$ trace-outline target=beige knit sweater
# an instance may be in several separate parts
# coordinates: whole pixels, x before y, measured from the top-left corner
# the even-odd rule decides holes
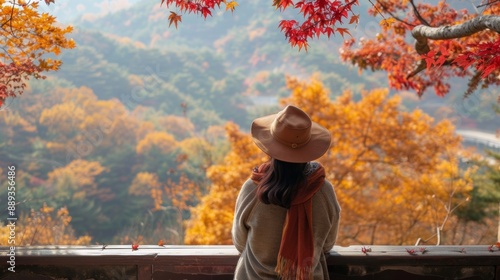
[[[232,230],[232,237],[234,245],[241,254],[236,269],[234,279],[241,280],[266,279],[277,279],[275,268],[281,240],[282,230],[286,214],[286,208],[274,205],[266,205],[259,200],[256,195],[256,185],[248,179],[242,187],[237,199]],[[340,208],[332,184],[327,181],[313,197],[313,228],[315,239],[315,250],[313,263],[314,279],[329,279],[326,262],[325,253],[332,249],[336,240],[340,217]]]

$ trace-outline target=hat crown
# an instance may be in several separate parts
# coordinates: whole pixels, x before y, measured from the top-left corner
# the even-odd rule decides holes
[[[288,106],[277,115],[270,128],[273,138],[277,141],[294,149],[303,146],[308,143],[311,138],[311,130],[312,122],[309,116],[304,112],[298,108],[293,106]]]
[[[252,138],[255,144],[265,153],[271,157],[285,162],[304,163],[318,158],[327,152],[330,147],[331,141],[331,136],[330,132],[319,124],[311,120],[307,113],[296,107],[290,105],[276,114],[269,115],[258,118],[253,121],[251,127]]]

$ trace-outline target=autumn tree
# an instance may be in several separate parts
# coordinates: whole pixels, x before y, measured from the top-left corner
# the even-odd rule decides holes
[[[457,207],[465,206],[471,187],[471,169],[462,169],[459,165],[461,155],[466,155],[461,149],[461,141],[450,122],[444,121],[437,123],[422,111],[404,112],[399,109],[400,97],[389,97],[387,90],[379,89],[363,93],[361,101],[354,101],[350,92],[345,92],[335,100],[331,101],[328,91],[316,77],[307,83],[293,78],[287,78],[287,85],[292,92],[290,97],[282,100],[281,105],[290,104],[303,108],[315,121],[328,128],[333,137],[331,149],[320,160],[325,166],[328,178],[334,185],[343,210],[342,225],[339,234],[339,244],[414,244],[420,237],[421,243],[434,244],[448,244],[452,242],[448,236],[450,225],[456,222],[453,218]],[[230,232],[235,199],[242,184],[248,178],[251,168],[266,160],[265,156],[256,148],[248,134],[238,131],[236,127],[230,125],[228,131],[231,150],[223,164],[210,168],[206,174],[212,182],[210,191],[193,211],[193,217],[187,229],[186,243],[207,244],[229,244]]]
[[[442,96],[448,93],[450,89],[450,80],[455,77],[461,78],[466,77],[469,81],[468,88],[463,90],[466,96],[478,89],[500,84],[500,60],[497,54],[500,50],[500,19],[498,15],[500,11],[500,2],[492,0],[477,1],[473,10],[469,11],[459,5],[455,9],[449,1],[439,1],[435,4],[411,2],[381,1],[374,2],[374,6],[369,9],[369,14],[384,17],[381,21],[381,31],[373,38],[368,38],[359,42],[359,47],[355,46],[352,39],[346,41],[341,52],[342,59],[353,63],[361,70],[370,69],[375,71],[380,70],[387,72],[390,86],[396,89],[413,89],[421,96],[428,87],[432,87],[436,94]],[[410,34],[413,40],[407,40]],[[381,50],[383,55],[377,55]]]
[[[72,219],[67,208],[63,207],[56,209],[45,204],[38,210],[32,209],[29,214],[23,215],[16,224],[16,242],[15,246],[55,245],[89,245],[92,239],[87,235],[77,236],[70,224]],[[7,238],[9,236],[8,232],[9,228],[3,225],[0,229],[1,236],[0,245],[9,246]]]
[[[318,79],[313,77],[310,82],[300,81],[294,78],[287,78],[287,84],[292,92],[291,97],[283,100],[281,104],[292,104],[303,108],[313,119],[332,131],[332,148],[322,160],[327,170],[328,177],[334,184],[343,209],[343,225],[338,238],[340,243],[375,244],[413,244],[420,238],[430,243],[446,243],[442,232],[446,230],[454,208],[464,205],[472,187],[471,176],[472,170],[459,168],[460,156],[467,155],[461,148],[461,138],[455,134],[453,125],[447,121],[436,122],[430,117],[421,111],[404,112],[399,109],[400,101],[399,96],[389,97],[387,90],[377,89],[363,93],[361,101],[355,102],[350,92],[345,92],[333,102],[328,99],[329,93]]]
[[[188,223],[184,240],[186,244],[232,244],[230,231],[233,218],[233,213],[237,195],[242,184],[249,176],[253,168],[265,160],[264,156],[253,143],[250,136],[246,133],[240,132],[238,127],[233,123],[228,123],[226,126],[227,137],[230,143],[231,149],[221,164],[211,166],[207,171],[207,177],[211,182],[208,192],[201,200],[199,204],[192,210],[192,216]]]
[[[441,0],[430,3],[419,3],[413,0],[405,1],[383,0],[370,1],[370,6],[355,0],[313,0],[309,1],[275,0],[268,3],[284,13],[292,8],[300,14],[297,19],[282,19],[278,25],[291,46],[307,49],[310,40],[316,37],[338,35],[347,39],[341,51],[342,58],[353,63],[361,70],[370,69],[376,71],[380,70],[387,72],[390,86],[396,89],[413,89],[420,95],[429,87],[433,87],[437,95],[446,95],[450,89],[449,80],[455,77],[469,77],[469,85],[465,93],[469,94],[479,87],[486,87],[499,84],[500,58],[496,55],[500,50],[500,19],[499,15],[500,3],[494,0],[473,1],[473,9],[467,11],[460,1],[453,6],[447,1]],[[169,24],[177,27],[185,13],[194,13],[206,18],[212,15],[216,8],[234,12],[238,5],[238,1],[210,0],[186,1],[182,0],[161,0],[169,8],[176,8],[168,16]],[[374,16],[380,21],[381,31],[359,41],[359,48],[354,43],[358,38],[349,36],[370,16]],[[358,10],[363,8],[367,9],[368,16]]]
[[[161,185],[156,174],[147,172],[141,172],[136,175],[129,188],[129,193],[134,196],[143,197],[150,197],[152,201],[148,204],[144,203],[143,205],[154,211],[161,210],[163,201],[162,196],[162,192]]]
[[[92,90],[83,87],[81,88],[58,88],[53,90],[53,94],[60,97],[62,102],[50,105],[43,109],[39,117],[39,122],[44,129],[39,135],[45,139],[45,145],[55,158],[63,164],[67,164],[73,160],[99,154],[116,145],[131,146],[136,146],[136,132],[139,127],[139,123],[131,114],[120,101],[114,99],[108,100],[99,100]]]
[[[59,69],[62,61],[51,58],[47,54],[59,55],[62,49],[73,48],[75,45],[72,39],[66,38],[66,35],[72,32],[72,27],[62,27],[58,26],[55,18],[47,13],[43,13],[39,12],[40,1],[32,1],[16,0],[10,1],[0,0],[0,37],[2,48],[0,52],[0,108],[7,97],[15,97],[22,94],[26,86],[26,81],[30,78],[44,78],[43,73],[49,71],[54,71]],[[45,4],[48,4],[54,0],[45,0]]]

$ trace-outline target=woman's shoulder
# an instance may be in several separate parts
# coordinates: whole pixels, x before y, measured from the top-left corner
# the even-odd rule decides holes
[[[255,183],[249,178],[243,184],[240,191],[241,194],[248,194],[252,193],[257,190],[256,189],[257,187]]]
[[[325,180],[321,188],[320,187],[320,192],[324,194],[325,195],[331,196],[335,196],[334,186],[326,179]]]

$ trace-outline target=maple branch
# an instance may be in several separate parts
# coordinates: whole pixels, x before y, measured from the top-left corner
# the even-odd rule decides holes
[[[487,29],[500,33],[500,16],[494,15],[485,15],[483,16],[478,16],[475,18],[458,25],[452,26],[431,27],[423,25],[416,26],[412,31],[412,36],[417,40],[415,46],[417,53],[422,54],[426,54],[429,50],[427,39],[442,40],[454,39],[468,36]]]
[[[0,28],[4,29],[3,28],[3,26],[12,21],[13,16],[14,12],[14,3],[12,3],[11,15],[10,16],[7,20],[6,18],[6,21],[1,24]]]
[[[476,8],[479,8],[491,5],[497,2],[500,2],[500,0],[497,0],[487,3],[476,6]]]
[[[475,18],[458,25],[452,26],[448,26],[432,27],[424,25],[417,25],[412,31],[412,36],[416,39],[415,48],[418,54],[422,55],[427,54],[430,50],[428,43],[428,39],[439,40],[443,40],[454,39],[468,36],[487,29],[500,33],[500,16],[494,15],[486,15],[484,16],[478,16]],[[418,63],[415,69],[407,75],[407,79],[416,75],[427,67],[425,60],[421,59]],[[451,61],[446,61],[444,65],[451,65]]]
[[[412,5],[415,15],[419,21],[423,23],[424,25],[429,26],[431,25],[422,17],[417,8],[416,5],[415,5],[413,0],[411,0],[410,3]]]
[[[376,1],[383,9],[384,11],[397,21],[398,21],[407,25],[412,26],[414,27],[415,25],[408,22],[398,17],[391,12],[389,10],[384,4],[378,1]],[[372,5],[379,13],[382,17],[384,17],[382,13],[371,1],[369,2],[373,4]]]
[[[468,86],[466,91],[464,94],[464,98],[465,98],[471,95],[477,88],[478,87],[481,80],[482,72],[480,71],[476,71],[469,81],[468,84]]]
[[[408,79],[415,76],[419,73],[427,68],[427,64],[425,60],[423,59],[421,59],[417,64],[417,66],[405,77]],[[441,66],[449,66],[453,64],[453,60],[451,59],[449,59],[445,61]]]

